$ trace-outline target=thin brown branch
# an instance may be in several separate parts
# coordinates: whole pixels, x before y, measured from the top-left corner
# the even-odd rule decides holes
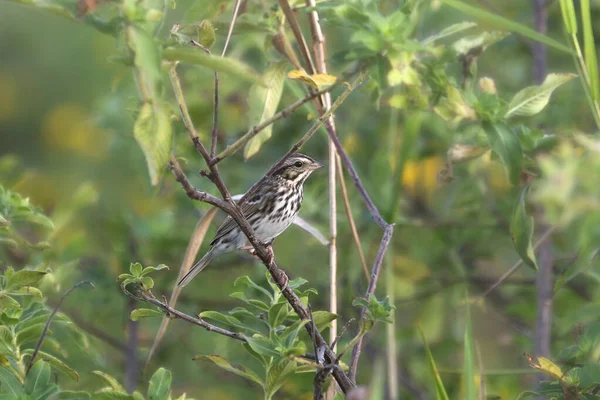
[[[513,274],[521,267],[523,263],[523,259],[520,259],[504,274],[481,295],[471,302],[475,304],[479,302],[497,288],[501,284]],[[556,227],[549,227],[540,237],[534,246],[534,251],[538,249],[546,240],[550,238]]]
[[[212,159],[211,164],[213,165],[232,155],[240,149],[251,139],[264,129],[280,119],[285,118],[306,103],[325,93],[329,92],[338,85],[333,85],[319,91],[310,93],[308,95],[275,114],[270,118],[265,120],[249,129],[247,133],[230,145],[222,152]]]
[[[386,252],[392,237],[394,227],[393,223],[385,228],[378,252],[375,259],[372,270],[368,288],[365,295],[366,299],[370,294],[374,294],[376,288],[377,282]],[[355,382],[358,363],[360,356],[362,347],[363,337],[361,337],[353,348],[349,372],[348,374],[351,380]],[[366,308],[361,313],[361,324],[366,317]]]
[[[154,305],[163,310],[169,317],[181,319],[198,326],[202,327],[208,331],[232,338],[243,342],[247,342],[243,334],[227,330],[211,324],[199,318],[193,317],[177,310],[169,305],[166,301],[162,302],[151,296],[142,290],[138,289],[136,293],[133,293],[135,299],[141,300]]]
[[[295,38],[299,46],[302,55],[305,61],[307,69],[309,74],[315,74],[316,70],[307,44],[295,15],[288,1],[289,0],[278,0],[279,4],[291,28]]]
[[[89,284],[94,289],[94,285],[88,281],[82,281],[75,284],[69,289],[65,292],[54,309],[53,310],[48,319],[40,336],[32,354],[28,362],[25,375],[27,376],[33,365],[51,324],[60,307],[68,295],[76,289],[81,286],[85,284]]]
[[[337,169],[344,205],[346,214],[350,228],[354,241],[366,279],[369,280],[369,273],[366,260],[364,253],[362,249],[362,243],[356,227],[349,200],[346,186],[343,174],[343,171],[340,159],[338,155],[337,159],[338,169]]]

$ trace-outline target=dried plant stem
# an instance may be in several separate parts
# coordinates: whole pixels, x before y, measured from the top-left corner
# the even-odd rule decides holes
[[[338,177],[340,184],[346,214],[351,231],[364,273],[368,282],[369,279],[369,273],[367,264],[366,259],[364,253],[362,249],[362,243],[356,227],[349,200],[346,186],[343,174],[343,171],[340,158],[341,157],[337,156],[337,167]]]
[[[291,28],[295,38],[299,46],[302,55],[306,63],[307,71],[310,75],[315,74],[316,70],[307,44],[295,15],[288,1],[289,0],[278,0],[279,4]]]

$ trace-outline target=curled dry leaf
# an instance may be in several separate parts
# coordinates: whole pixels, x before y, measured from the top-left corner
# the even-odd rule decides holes
[[[318,90],[321,90],[325,88],[334,84],[338,79],[334,76],[326,74],[319,74],[309,75],[303,70],[293,70],[288,73],[288,78],[300,81],[309,85]]]

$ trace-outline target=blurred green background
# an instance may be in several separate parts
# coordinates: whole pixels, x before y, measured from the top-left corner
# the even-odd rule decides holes
[[[61,309],[89,336],[89,343],[77,352],[75,341],[62,342],[68,363],[78,370],[82,379],[76,384],[60,378],[65,386],[89,391],[100,383],[92,370],[103,370],[122,380],[128,388],[144,387],[149,374],[161,365],[174,373],[173,395],[185,392],[199,399],[262,398],[257,387],[210,364],[190,360],[194,354],[218,354],[237,362],[247,361],[237,343],[181,321],[173,321],[147,372],[142,370],[160,321],[153,319],[131,322],[128,317],[134,305],[121,291],[115,279],[134,261],[147,265],[167,264],[171,269],[155,274],[155,295],[168,295],[174,285],[189,238],[199,217],[210,207],[189,200],[168,172],[156,187],[151,186],[144,156],[132,134],[138,100],[131,70],[117,59],[124,43],[85,24],[4,0],[0,4],[0,177],[2,185],[28,198],[54,220],[56,228],[50,235],[51,248],[41,255],[12,253],[0,266],[33,264],[32,257],[45,260],[55,276],[44,290],[50,304],[55,304],[63,291],[79,280],[90,279],[97,288],[74,292]],[[377,292],[380,299],[393,292],[396,304],[394,334],[400,399],[433,398],[432,379],[416,325],[419,321],[451,398],[463,398],[461,379],[465,289],[474,296],[483,292],[518,259],[508,230],[518,189],[506,181],[502,165],[488,154],[469,163],[456,165],[452,182],[443,182],[437,177],[445,165],[448,148],[472,134],[470,130],[443,120],[430,109],[399,110],[389,105],[389,91],[377,100],[368,83],[354,92],[335,114],[340,138],[373,199],[387,220],[397,224]],[[535,388],[535,376],[522,353],[534,353],[536,333],[536,273],[525,266],[472,310],[474,336],[486,376],[487,394],[513,400],[522,390]],[[245,275],[265,284],[264,266],[238,254],[221,257],[184,289],[177,308],[193,315],[205,310],[227,311],[238,304],[230,296],[236,276]],[[239,153],[219,165],[231,192],[242,193],[313,124],[315,112],[308,104],[288,118],[275,123],[272,138],[247,162]],[[329,285],[328,249],[294,225],[274,243],[276,259],[291,277],[304,277],[318,292],[312,308],[327,309]],[[486,50],[477,61],[477,77],[492,77],[500,97],[510,99],[515,92],[534,83],[532,42],[514,33]],[[556,91],[547,107],[527,123],[531,127],[548,130],[560,136],[566,132],[592,133],[595,129],[580,83],[574,80]],[[598,301],[597,283],[581,275],[553,296],[552,349],[553,354],[574,341],[572,331],[582,319],[577,311]],[[366,282],[338,194],[339,312],[342,324],[359,313],[350,303],[365,292]],[[222,73],[219,150],[248,130],[248,83]],[[180,74],[192,116],[202,139],[207,143],[212,125],[212,71],[203,67],[183,65]],[[278,55],[268,44],[268,33],[241,24],[235,29],[228,55],[263,71]],[[381,324],[366,338],[358,381],[383,387],[386,365],[386,326]],[[327,235],[329,229],[327,172],[319,171],[308,180],[301,216]],[[425,2],[412,38],[420,40],[470,17],[436,2]],[[381,234],[351,182],[347,179],[350,201],[369,266],[373,262]],[[206,5],[186,0],[169,11],[157,37],[166,37],[172,24],[216,10],[218,21],[229,21],[231,4],[207,0]],[[195,185],[217,195],[211,184],[197,174],[205,166],[188,141],[182,122],[174,121],[174,152],[187,160],[183,165]],[[349,64],[336,54],[351,48],[348,29],[323,19],[330,73],[339,77]],[[533,28],[534,2],[509,0],[471,3]],[[560,272],[577,252],[576,227],[566,226],[551,244],[552,264]],[[287,381],[277,398],[311,398],[312,375],[306,374]],[[546,72],[576,72],[571,56],[548,48]],[[548,36],[564,42],[559,1],[548,1]],[[327,160],[327,137],[321,130],[302,150],[323,163]],[[287,79],[279,109],[304,95],[296,83]],[[599,32],[600,1],[592,1],[592,21]],[[383,16],[398,8],[394,1],[377,2]],[[449,73],[460,80],[460,64],[455,59],[447,64]],[[227,26],[218,25],[216,49],[221,50]],[[265,18],[273,5],[262,2]],[[403,168],[394,172],[402,152]],[[307,30],[304,12],[298,15]],[[74,1],[60,3],[73,9]],[[258,6],[249,0],[248,10]],[[401,189],[395,198],[394,185]]]

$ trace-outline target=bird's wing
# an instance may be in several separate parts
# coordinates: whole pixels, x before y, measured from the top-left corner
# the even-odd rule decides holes
[[[240,208],[243,216],[247,219],[249,219],[265,205],[274,194],[270,191],[266,191],[256,188],[242,197]],[[211,246],[238,226],[237,222],[232,217],[228,215],[217,231],[214,238],[210,244]]]

